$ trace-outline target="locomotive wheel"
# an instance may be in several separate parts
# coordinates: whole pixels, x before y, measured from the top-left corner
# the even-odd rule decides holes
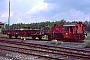
[[[86,39],[85,38],[85,36],[82,36],[82,40]]]
[[[42,40],[42,36],[37,37],[41,40]]]
[[[15,38],[19,37],[17,36],[16,34]]]
[[[12,35],[9,35],[9,38],[12,38]]]
[[[34,36],[32,36],[32,39],[36,39],[36,37]]]
[[[62,40],[64,43],[66,41],[64,37]]]
[[[48,40],[51,40],[51,35],[48,35]]]

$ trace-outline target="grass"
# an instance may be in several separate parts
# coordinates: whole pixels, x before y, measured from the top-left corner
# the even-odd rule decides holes
[[[58,45],[61,45],[63,42],[62,41],[58,41]]]
[[[90,32],[87,32],[87,36],[85,38],[85,43],[84,41],[85,45],[83,46],[87,47],[90,47]]]
[[[57,44],[57,40],[51,40],[51,44]]]
[[[0,34],[0,38],[8,38],[8,35]]]
[[[85,47],[90,47],[90,40],[89,40],[85,42]]]
[[[56,44],[61,45],[62,43],[62,41],[52,40],[51,39],[51,44]]]

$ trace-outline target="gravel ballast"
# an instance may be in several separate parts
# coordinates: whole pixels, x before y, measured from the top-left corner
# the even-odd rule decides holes
[[[36,56],[28,55],[17,53],[8,51],[0,50],[0,60],[45,60],[43,58],[39,58]]]

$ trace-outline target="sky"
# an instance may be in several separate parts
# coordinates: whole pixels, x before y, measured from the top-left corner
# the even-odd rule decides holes
[[[17,23],[34,23],[39,22],[52,21],[50,22],[54,21],[58,21],[62,19],[65,19],[67,21],[89,21],[90,19],[90,0],[10,0],[10,24]],[[8,18],[9,12],[8,14],[9,8],[9,0],[0,0],[0,22],[7,23],[8,23]]]

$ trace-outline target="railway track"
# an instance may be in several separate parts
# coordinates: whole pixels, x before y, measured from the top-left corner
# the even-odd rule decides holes
[[[12,38],[4,37],[0,37],[0,38],[5,39],[10,39],[8,40],[15,39],[19,39],[20,40],[22,38]],[[34,39],[34,41],[38,41],[36,40],[41,41],[51,41],[47,39],[41,39],[41,40],[37,38],[38,39]],[[26,40],[32,40],[32,38],[26,38]]]
[[[90,50],[77,49],[73,48],[65,47],[58,47],[45,45],[37,44],[29,43],[25,43],[14,41],[0,40],[0,42],[5,43],[19,45],[17,46],[22,46],[22,47],[10,46],[9,45],[1,44],[0,45],[0,49],[10,51],[21,53],[30,55],[37,56],[50,59],[62,60],[69,59],[72,57],[75,59],[90,59],[89,55],[90,57]],[[23,46],[29,47],[30,48],[26,48],[24,47]],[[3,48],[4,47],[6,48]],[[32,53],[33,52],[35,53]]]

